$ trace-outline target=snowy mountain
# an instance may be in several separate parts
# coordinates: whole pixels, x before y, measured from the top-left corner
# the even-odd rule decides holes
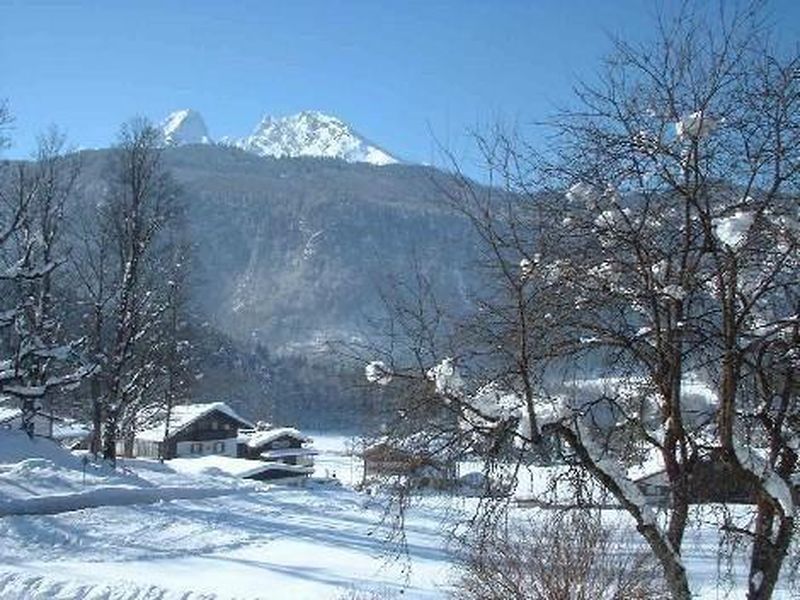
[[[162,123],[160,127],[164,141],[166,145],[175,146],[189,144],[208,144],[212,143],[207,127],[203,118],[198,112],[191,109],[183,109],[171,113]]]
[[[295,115],[277,118],[269,116],[264,117],[250,136],[233,142],[233,145],[260,156],[287,157],[298,157],[303,156],[337,158],[353,163],[360,162],[381,165],[397,163],[396,159],[358,134],[348,125],[339,119],[316,111],[305,111]]]
[[[354,131],[350,126],[338,118],[315,111],[304,111],[291,116],[279,117],[264,116],[250,135],[239,139],[226,136],[220,139],[220,145],[237,147],[249,153],[264,157],[301,157],[334,158],[353,163],[366,163],[376,165],[396,164],[398,160]],[[165,145],[176,146],[191,144],[212,144],[205,122],[199,112],[189,109],[174,111],[160,125]]]

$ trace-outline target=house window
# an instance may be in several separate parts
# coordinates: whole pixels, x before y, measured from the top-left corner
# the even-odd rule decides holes
[[[227,423],[223,423],[223,429],[226,431],[230,430],[231,428],[230,424],[226,422]]]
[[[223,442],[215,442],[214,447],[214,451],[217,453],[221,453],[225,451],[225,443]]]
[[[190,453],[193,454],[202,454],[203,452],[203,447],[202,443],[200,443],[192,442],[190,448]]]
[[[217,420],[212,420],[211,423],[211,429],[214,430],[218,430],[219,428],[219,424]]]

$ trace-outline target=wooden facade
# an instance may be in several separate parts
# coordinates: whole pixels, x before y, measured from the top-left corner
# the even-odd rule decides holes
[[[734,504],[754,504],[756,500],[755,489],[739,476],[732,467],[720,459],[715,460],[707,458],[693,465],[689,474],[688,490],[689,502],[693,504],[725,503]],[[670,501],[670,489],[665,471],[659,471],[634,481],[648,499],[655,504],[667,506]]]
[[[455,463],[447,464],[424,455],[393,446],[385,442],[380,442],[364,450],[363,454],[365,478],[375,477],[398,476],[407,477],[415,482],[418,487],[425,488],[445,489],[456,485],[457,471]]]
[[[243,444],[241,451],[243,458],[256,459],[262,459],[261,455],[265,453],[275,452],[281,450],[295,450],[302,449],[305,439],[289,434],[283,434],[264,444],[258,445]],[[295,459],[296,455],[292,453],[287,453],[287,458]],[[295,464],[293,461],[287,464]]]
[[[207,455],[237,456],[237,439],[240,428],[252,426],[248,422],[233,416],[230,411],[219,408],[213,408],[199,414],[195,418],[184,419],[171,430],[167,440],[158,439],[157,432],[165,430],[163,425],[135,437],[133,444],[133,456],[170,459],[181,457],[197,457]]]

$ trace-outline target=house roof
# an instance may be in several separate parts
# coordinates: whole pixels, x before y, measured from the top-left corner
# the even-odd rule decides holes
[[[19,407],[0,406],[0,424],[8,423],[17,419],[21,418],[22,411]],[[55,415],[51,415],[42,409],[36,409],[36,416],[41,417],[55,421],[63,421],[62,418]]]
[[[218,411],[235,420],[243,427],[253,427],[252,423],[239,415],[223,401],[204,404],[194,404],[174,406],[171,411],[169,425],[170,437],[174,436],[201,418],[214,411]],[[165,432],[166,420],[162,420],[152,427],[138,433],[136,437],[141,440],[154,441],[163,441]]]
[[[60,423],[55,423],[53,429],[53,438],[57,440],[65,440],[79,438],[84,438],[92,433],[92,429],[91,425],[72,419],[65,419]]]
[[[303,442],[313,442],[312,438],[306,436],[296,429],[289,427],[284,427],[261,431],[256,431],[250,435],[247,441],[248,448],[257,448],[273,441],[281,437],[291,437]]]
[[[21,415],[21,410],[18,408],[14,408],[10,407],[0,406],[0,423],[4,423],[13,420]]]

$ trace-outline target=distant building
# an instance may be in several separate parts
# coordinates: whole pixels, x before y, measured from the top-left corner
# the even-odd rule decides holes
[[[34,419],[34,435],[40,437],[53,438],[57,422],[61,422],[63,419],[51,413],[49,414],[43,410],[37,409]],[[17,407],[0,406],[0,428],[21,430],[22,422],[22,410]]]
[[[67,417],[61,417],[50,411],[38,409],[34,418],[34,436],[52,439],[69,449],[84,449],[91,434],[91,428],[87,425]],[[0,429],[9,429],[20,430],[22,423],[22,411],[19,407],[0,406]]]
[[[136,434],[133,441],[133,456],[170,459],[181,457],[197,457],[207,455],[237,456],[237,441],[240,429],[252,428],[253,424],[240,416],[224,402],[205,404],[178,405],[172,408],[168,424],[164,419],[152,427]]]
[[[381,440],[366,448],[362,455],[364,462],[364,478],[391,476],[403,476],[412,479],[418,487],[425,488],[446,489],[454,486],[457,478],[456,462],[438,460],[419,452],[393,444],[386,440]]]
[[[726,462],[717,453],[699,460],[692,465],[688,478],[688,495],[690,504],[726,503],[739,504],[754,504],[756,500],[755,488],[746,481]],[[660,469],[633,480],[643,493],[653,504],[667,506],[670,501],[671,488],[665,471]]]
[[[266,480],[294,477],[306,477],[314,472],[314,462],[313,458],[318,452],[312,448],[307,447],[313,440],[296,429],[288,427],[257,429],[250,431],[242,431],[239,442],[237,456],[245,458],[264,462],[263,468],[248,478]]]

